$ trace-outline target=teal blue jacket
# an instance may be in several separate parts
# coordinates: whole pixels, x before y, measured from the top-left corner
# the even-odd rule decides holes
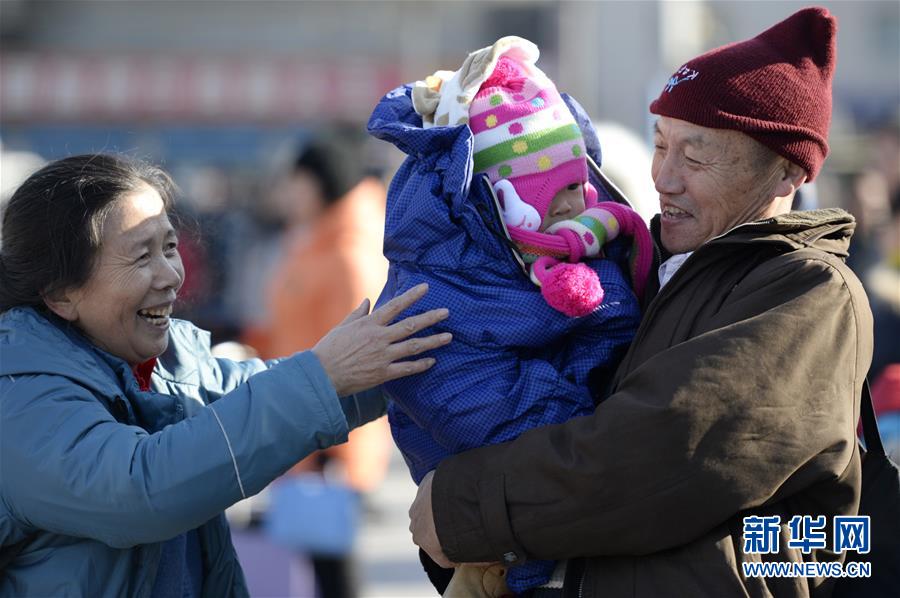
[[[162,541],[198,527],[203,551],[204,597],[244,596],[248,594],[223,512],[226,507],[256,493],[311,451],[345,441],[349,429],[384,412],[379,390],[339,399],[314,353],[303,352],[282,360],[234,362],[211,356],[208,334],[183,321],[172,320],[169,348],[157,361],[150,392],[141,391],[127,363],[94,347],[63,322],[28,308],[17,308],[0,315],[0,551],[25,541],[25,545],[0,575],[0,596],[74,596],[97,597],[148,596],[157,574]]]

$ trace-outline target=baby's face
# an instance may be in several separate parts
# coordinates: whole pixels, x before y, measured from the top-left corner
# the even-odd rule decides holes
[[[555,195],[541,224],[540,231],[542,232],[552,225],[560,221],[572,218],[582,213],[586,209],[584,191],[584,185],[580,183],[575,183],[561,190]]]

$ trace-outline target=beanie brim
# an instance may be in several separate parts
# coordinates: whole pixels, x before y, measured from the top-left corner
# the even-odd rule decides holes
[[[684,120],[693,124],[709,128],[733,130],[744,133],[772,151],[804,169],[807,174],[807,181],[813,180],[820,170],[821,164],[830,151],[827,140],[814,130],[799,125],[762,120],[727,112],[714,106],[697,106],[689,111],[680,111],[664,104],[657,99],[650,104],[650,112],[657,115]]]

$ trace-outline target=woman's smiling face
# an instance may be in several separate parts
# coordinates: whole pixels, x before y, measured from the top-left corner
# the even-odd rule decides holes
[[[58,303],[55,312],[73,323],[98,347],[135,365],[159,355],[167,348],[169,319],[177,293],[184,281],[184,270],[177,248],[177,237],[167,215],[163,201],[157,191],[146,186],[116,200],[103,226],[101,247],[90,277],[83,286],[65,291],[65,301]]]

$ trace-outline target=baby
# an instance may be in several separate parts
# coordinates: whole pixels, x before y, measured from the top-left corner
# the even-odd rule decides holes
[[[431,287],[423,302],[450,306],[450,318],[441,324],[454,335],[454,342],[438,351],[437,363],[429,372],[386,384],[392,432],[416,484],[446,456],[486,444],[508,441],[529,429],[589,414],[637,329],[640,317],[639,301],[651,265],[651,240],[642,219],[628,207],[613,201],[599,179],[604,202],[589,178],[588,153],[599,163],[599,147],[587,116],[574,101],[561,96],[552,82],[535,65],[539,50],[525,39],[510,37],[469,55],[458,72],[439,72],[418,84],[393,90],[378,104],[368,125],[371,133],[400,147],[408,156],[389,188],[384,250],[391,266],[380,303],[425,280]],[[522,592],[549,582],[555,562],[534,560],[512,569],[459,566],[445,595],[498,595]]]

